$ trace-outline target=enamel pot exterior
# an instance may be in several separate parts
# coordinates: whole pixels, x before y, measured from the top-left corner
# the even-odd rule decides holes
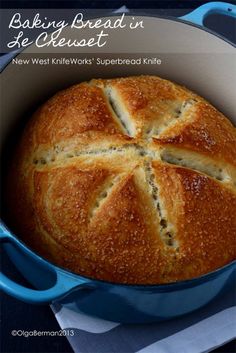
[[[4,290],[19,299],[32,303],[58,303],[78,312],[81,312],[115,322],[132,323],[147,323],[160,321],[170,319],[193,311],[207,304],[214,298],[235,285],[235,281],[236,265],[232,263],[216,271],[196,279],[166,285],[140,286],[115,284],[102,281],[97,281],[74,274],[52,265],[32,252],[23,244],[10,235],[2,237],[5,249],[12,261],[28,281],[40,290],[34,290],[22,287],[14,283],[9,283],[0,278],[5,284]]]
[[[3,146],[10,137],[12,129],[18,124],[19,120],[27,116],[41,103],[57,91],[78,82],[99,77],[111,77],[146,74],[152,74],[175,81],[186,86],[207,99],[227,116],[236,124],[235,99],[235,49],[232,44],[201,28],[185,22],[187,18],[179,20],[145,17],[143,31],[128,33],[125,42],[123,33],[113,33],[106,52],[99,50],[68,54],[66,50],[62,52],[45,53],[39,52],[33,45],[16,57],[24,59],[31,56],[60,58],[65,57],[95,58],[93,65],[35,65],[31,63],[24,65],[8,64],[2,74],[2,104],[1,111],[2,119],[1,140]],[[0,229],[1,241],[11,260],[22,274],[36,289],[25,288],[11,280],[1,273],[0,282],[2,289],[21,300],[33,303],[51,303],[56,302],[75,310],[116,322],[144,323],[170,319],[193,311],[208,303],[215,297],[235,284],[236,265],[232,263],[211,273],[195,279],[166,285],[142,286],[122,285],[89,279],[59,268],[40,257],[27,247],[17,238],[17,234],[12,234],[10,224],[4,225],[4,216]],[[97,58],[158,58],[162,61],[161,65],[154,64],[99,66],[95,63]],[[198,13],[194,20],[199,25],[203,15]],[[3,147],[1,153],[3,158],[6,151]],[[68,30],[67,36],[72,35]]]

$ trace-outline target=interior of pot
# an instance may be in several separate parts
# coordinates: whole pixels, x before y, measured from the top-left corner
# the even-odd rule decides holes
[[[84,48],[74,53],[68,53],[68,49],[64,48],[46,49],[42,50],[33,45],[17,56],[17,59],[28,59],[32,57],[45,59],[49,58],[49,64],[45,65],[33,64],[31,60],[26,64],[19,65],[11,63],[6,67],[1,76],[2,93],[1,116],[1,158],[4,170],[9,159],[9,152],[17,139],[17,135],[36,108],[57,91],[76,83],[94,78],[104,78],[144,74],[155,75],[174,81],[191,89],[208,100],[234,122],[236,122],[235,99],[234,95],[236,82],[234,73],[235,67],[235,48],[227,42],[216,36],[197,27],[178,21],[157,18],[143,17],[144,28],[134,31],[123,32],[119,31],[111,31],[107,44],[105,48]],[[141,63],[130,65],[98,65],[97,58],[106,59],[116,58],[141,59]],[[91,65],[86,64],[78,65],[53,64],[51,58],[68,58],[93,59]],[[63,35],[72,38],[77,34],[70,29],[66,29]],[[91,31],[85,29],[81,35],[86,38],[91,37]],[[156,64],[154,58],[160,59],[162,64]]]

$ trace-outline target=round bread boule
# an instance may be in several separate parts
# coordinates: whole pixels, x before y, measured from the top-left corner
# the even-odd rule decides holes
[[[229,120],[202,98],[181,86],[155,76],[140,76],[105,80],[93,80],[88,83],[81,83],[58,93],[38,109],[27,125],[19,143],[8,174],[8,206],[15,232],[22,239],[34,250],[52,262],[82,275],[114,282],[136,284],[159,284],[188,279],[205,274],[230,262],[235,259],[236,211],[236,130]]]

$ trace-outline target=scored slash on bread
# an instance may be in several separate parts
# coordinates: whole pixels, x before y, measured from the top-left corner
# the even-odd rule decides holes
[[[140,76],[105,80],[93,80],[88,83],[81,83],[57,94],[37,110],[25,129],[9,171],[9,212],[16,231],[31,247],[53,262],[81,274],[114,282],[147,284],[164,283],[191,278],[206,273],[235,259],[236,208],[236,132],[232,124],[218,111],[203,99],[190,91],[171,82],[154,76]]]

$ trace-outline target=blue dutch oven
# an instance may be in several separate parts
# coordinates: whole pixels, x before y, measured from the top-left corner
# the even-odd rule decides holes
[[[15,282],[2,273],[0,275],[0,287],[8,294],[26,302],[35,304],[46,303],[58,303],[71,309],[116,322],[133,323],[154,322],[173,318],[193,311],[205,305],[235,283],[236,264],[233,262],[215,271],[194,279],[163,285],[125,285],[96,280],[81,276],[56,266],[35,253],[20,240],[17,235],[11,232],[11,227],[2,221],[0,227],[0,237],[3,247],[16,267],[35,289],[25,287]],[[106,68],[102,68],[96,73],[97,68],[84,68],[83,72],[79,71],[81,81],[95,76],[105,77],[119,75],[138,74],[142,73],[155,74],[174,80],[195,90],[208,99],[235,122],[234,109],[233,86],[235,82],[232,78],[233,62],[235,58],[235,49],[233,45],[217,35],[205,29],[203,25],[204,18],[211,13],[220,13],[236,17],[236,6],[220,2],[206,3],[189,14],[178,19],[145,17],[146,28],[139,36],[149,37],[153,50],[147,49],[147,41],[142,40],[143,45],[142,52],[158,52],[164,61],[161,68],[148,67],[115,69],[112,73]],[[5,86],[2,110],[7,109],[5,114],[6,120],[3,125],[3,140],[18,118],[24,115],[28,108],[33,106],[65,85],[71,85],[77,81],[75,71],[63,73],[64,67],[49,67],[45,69],[28,66],[20,69],[10,63],[5,68],[2,75]],[[137,38],[130,42],[124,43],[123,38],[118,38],[115,44],[121,41],[123,52],[125,44],[128,48],[126,52],[134,53],[137,46]],[[165,33],[164,39],[162,35],[155,43],[156,33]],[[108,52],[113,52],[114,48],[109,47]],[[211,77],[212,81],[206,80],[207,75]],[[41,77],[37,85],[37,77]],[[195,58],[199,54],[201,58]]]

